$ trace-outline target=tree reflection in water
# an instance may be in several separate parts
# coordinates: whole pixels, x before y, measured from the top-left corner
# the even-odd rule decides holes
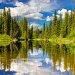
[[[33,52],[34,48],[37,50],[37,53],[40,47],[43,53],[43,57],[44,55],[48,55],[49,59],[52,60],[52,64],[54,69],[61,70],[61,67],[63,71],[71,71],[73,75],[74,73],[75,75],[75,57],[74,59],[75,55],[75,46],[71,44],[67,45],[63,44],[52,44],[51,42],[47,41],[20,41],[22,42],[11,43],[10,45],[6,46],[1,46],[0,49],[0,69],[3,70],[1,69],[8,70],[10,71],[11,65],[12,62],[15,61],[13,62],[18,62],[20,60],[24,60],[22,61],[27,62],[29,60],[28,55],[29,55],[29,51],[31,51],[32,54],[34,51]]]

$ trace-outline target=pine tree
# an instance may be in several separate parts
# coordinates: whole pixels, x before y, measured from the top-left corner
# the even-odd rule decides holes
[[[26,18],[22,19],[20,23],[22,25],[20,26],[22,35],[21,36],[23,39],[27,39],[28,36],[27,35],[28,31],[27,33],[28,29],[28,25],[27,27],[28,23],[28,22]]]
[[[48,39],[49,37],[49,32],[48,27],[49,29],[48,25],[46,25],[45,30],[45,39]]]
[[[58,26],[58,22],[56,10],[55,10],[53,19],[53,23],[54,27],[53,25],[54,30],[53,31],[53,36],[54,34],[58,36],[59,35],[58,30],[59,29]]]
[[[14,18],[12,22],[13,27],[12,25],[13,34],[13,38],[17,38],[18,37],[17,33],[18,35],[19,28],[16,18]]]
[[[27,33],[28,31],[28,22],[26,18],[24,16],[24,25],[25,29],[26,39],[28,39]]]
[[[32,41],[33,37],[33,25],[30,29],[29,34],[29,39],[31,39]]]
[[[39,37],[39,33],[40,33],[38,26],[35,31],[35,35],[37,39]]]
[[[68,12],[66,12],[65,15],[64,24],[63,33],[63,37],[66,37],[68,33]]]
[[[62,31],[63,29],[62,18],[62,14],[60,14],[60,19],[59,17],[60,22],[59,26],[60,24],[60,37],[64,36],[63,35]]]
[[[10,7],[7,12],[7,25],[8,31],[7,29],[7,34],[10,35],[10,31],[11,23],[11,18]]]
[[[72,13],[72,9],[70,15],[68,15],[68,27],[67,25],[68,36],[71,32],[71,29],[73,24],[72,23],[72,18],[73,14]]]
[[[72,27],[75,32],[75,8],[73,12],[74,12],[74,13],[72,17],[73,21],[72,19]]]
[[[4,27],[4,33],[7,34],[7,16],[5,8],[4,7],[3,15]]]
[[[42,29],[42,38],[45,39],[45,22]]]
[[[11,20],[10,29],[10,37],[13,38],[13,19]]]
[[[2,32],[3,21],[2,14],[2,9],[0,15],[1,15],[0,18],[0,32],[2,35],[3,30]]]
[[[50,21],[49,30],[49,37],[51,37],[52,31],[52,20]]]

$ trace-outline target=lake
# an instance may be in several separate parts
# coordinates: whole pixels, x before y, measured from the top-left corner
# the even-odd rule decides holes
[[[6,46],[0,46],[0,75],[74,75],[75,73],[75,45],[73,44],[66,44],[68,45],[62,44],[55,44],[48,41],[20,41],[22,42],[10,43],[10,45]]]

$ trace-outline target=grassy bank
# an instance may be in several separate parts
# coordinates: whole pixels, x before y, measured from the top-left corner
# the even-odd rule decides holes
[[[54,38],[56,39],[53,38],[51,39],[49,39],[49,41],[60,44],[69,44],[74,42],[74,40],[67,38]]]
[[[74,37],[72,38],[57,38],[59,37],[55,38],[45,39],[39,39],[41,38],[32,39],[35,41],[49,41],[53,43],[62,44],[66,44],[75,43],[75,38]]]

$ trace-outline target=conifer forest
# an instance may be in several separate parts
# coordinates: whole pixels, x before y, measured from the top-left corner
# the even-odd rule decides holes
[[[57,17],[57,13],[55,9],[54,13],[53,20],[50,21],[49,25],[48,25],[45,23],[44,23],[42,28],[40,29],[37,27],[34,31],[33,26],[31,28],[28,24],[28,21],[26,17],[22,18],[24,19],[18,20],[18,16],[14,18],[11,17],[11,14],[10,7],[7,12],[5,8],[3,11],[3,13],[1,13],[0,20],[0,34],[3,35],[8,35],[13,41],[14,39],[21,40],[32,40],[37,39],[44,40],[42,39],[46,40],[49,39],[47,40],[54,38],[71,38],[75,37],[75,10],[71,10],[71,11],[70,15],[67,11],[65,14],[65,18],[63,20],[62,15],[61,13],[59,18]]]
[[[75,75],[75,7],[75,0],[0,0],[0,75]]]

